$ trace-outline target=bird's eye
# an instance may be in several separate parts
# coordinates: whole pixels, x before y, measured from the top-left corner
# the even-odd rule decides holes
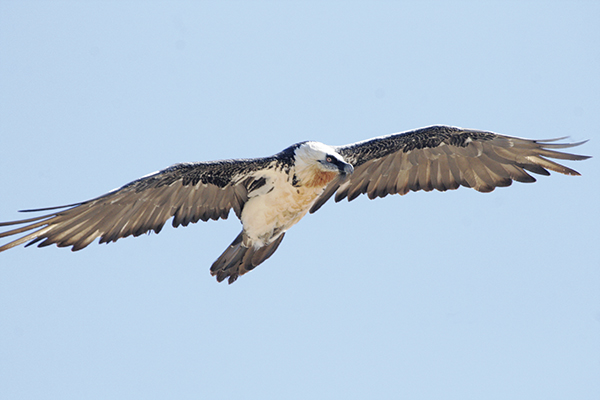
[[[328,156],[327,155],[326,160],[328,163],[333,163],[334,160],[332,156]]]

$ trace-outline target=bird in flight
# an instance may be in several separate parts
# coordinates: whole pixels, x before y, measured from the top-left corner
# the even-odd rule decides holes
[[[336,203],[345,198],[350,201],[365,193],[370,199],[395,194],[403,195],[410,191],[453,190],[463,185],[485,193],[513,182],[536,182],[528,172],[549,176],[549,170],[569,175],[580,175],[577,171],[550,160],[583,160],[590,157],[557,151],[584,143],[556,143],[563,138],[547,140],[530,140],[506,136],[490,132],[438,125],[376,138],[343,146],[331,146],[312,141],[297,143],[270,157],[175,164],[165,169],[145,176],[108,193],[90,200],[63,206],[30,210],[24,212],[52,211],[41,216],[15,221],[0,223],[0,227],[20,226],[1,233],[0,238],[26,233],[20,237],[0,247],[1,252],[21,244],[44,246],[72,247],[72,251],[83,249],[98,237],[100,243],[112,242],[131,235],[136,236],[153,231],[158,233],[170,218],[174,227],[200,221],[227,219],[231,208],[242,223],[242,231],[212,265],[209,272],[220,282],[226,279],[231,283],[269,258],[279,246],[286,232],[309,212],[314,214],[334,193]]]

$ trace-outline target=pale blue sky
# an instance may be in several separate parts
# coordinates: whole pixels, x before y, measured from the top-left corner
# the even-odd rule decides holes
[[[438,123],[490,130],[509,135],[540,139],[567,136],[574,141],[592,139],[577,151],[596,158],[568,165],[580,171],[583,177],[543,176],[534,184],[517,184],[486,195],[467,189],[328,204],[293,228],[272,258],[233,285],[217,284],[207,269],[239,232],[238,220],[203,223],[101,246],[94,243],[80,253],[56,248],[17,248],[0,254],[0,390],[2,399],[333,399],[600,399],[600,187],[600,45],[600,2],[139,2],[36,2],[4,0],[0,2],[0,221],[20,218],[19,209],[67,204],[94,197],[143,175],[177,162],[271,155],[298,141],[312,139],[335,145]]]

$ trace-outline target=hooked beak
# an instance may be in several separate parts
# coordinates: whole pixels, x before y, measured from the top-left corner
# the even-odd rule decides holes
[[[341,163],[338,166],[340,173],[345,176],[350,175],[353,173],[354,169],[352,165],[348,163]]]

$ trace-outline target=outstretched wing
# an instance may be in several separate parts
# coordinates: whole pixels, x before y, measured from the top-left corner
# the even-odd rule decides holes
[[[548,176],[550,170],[570,175],[580,175],[576,171],[548,159],[582,160],[590,157],[559,152],[555,149],[570,148],[586,142],[561,144],[552,142],[562,139],[542,140],[529,140],[500,135],[495,133],[447,126],[431,126],[412,131],[372,139],[335,148],[354,168],[354,173],[346,179],[339,178],[331,182],[309,212],[315,212],[335,193],[335,202],[346,198],[350,201],[365,193],[372,199],[390,194],[405,194],[409,191],[430,191],[434,189],[441,191],[456,189],[460,186],[470,187],[482,192],[489,192],[500,186],[510,186],[513,180],[521,182],[536,182],[526,171]]]
[[[226,219],[232,208],[239,219],[249,192],[264,184],[261,171],[278,166],[274,158],[255,159],[176,164],[168,168],[141,178],[97,198],[79,203],[64,206],[31,210],[26,212],[58,210],[42,216],[16,221],[0,223],[0,226],[25,225],[0,234],[0,238],[36,230],[0,247],[0,252],[24,243],[33,244],[39,242],[39,247],[55,244],[60,247],[72,246],[73,251],[84,248],[97,238],[106,243],[132,235],[137,236],[152,230],[158,234],[166,221],[172,217],[174,227],[211,219]]]

